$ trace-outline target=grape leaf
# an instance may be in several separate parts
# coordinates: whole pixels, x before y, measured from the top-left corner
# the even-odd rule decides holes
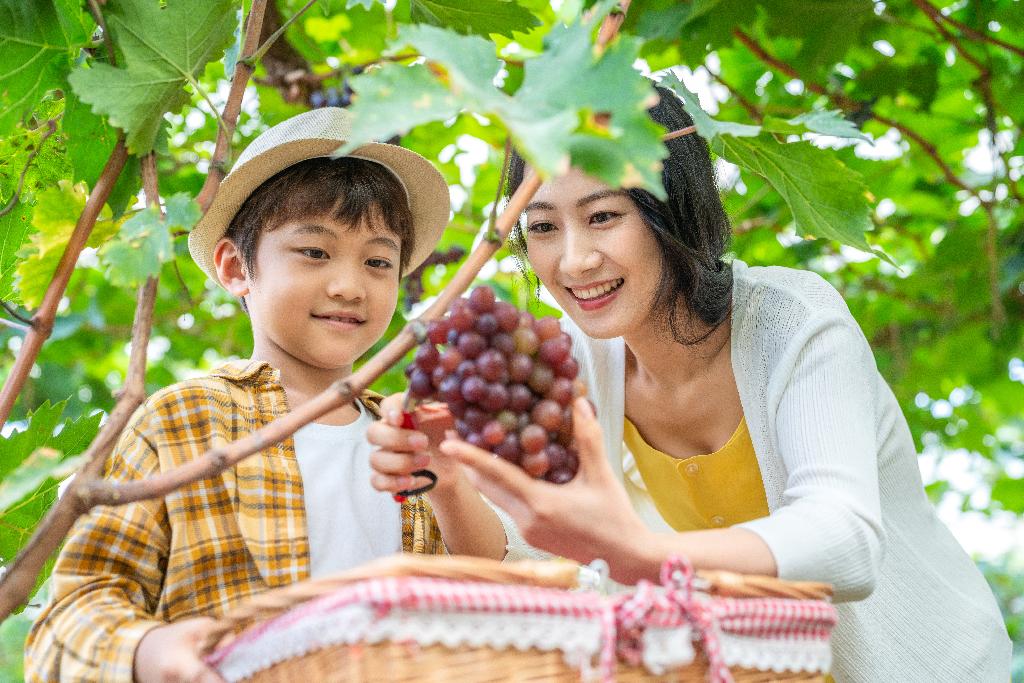
[[[37,489],[49,479],[60,480],[74,473],[82,461],[81,456],[63,459],[61,452],[50,448],[43,447],[36,450],[13,471],[6,475],[0,483],[0,514],[17,503]]]
[[[667,152],[659,137],[661,130],[648,116],[647,109],[656,99],[650,82],[633,67],[639,52],[640,39],[626,35],[621,36],[599,56],[595,54],[591,40],[591,28],[602,16],[599,11],[589,22],[579,22],[571,26],[556,26],[545,39],[545,53],[526,62],[523,83],[513,96],[517,109],[536,121],[557,117],[567,112],[577,112],[578,125],[559,148],[568,150],[574,165],[614,187],[625,186],[643,186],[657,196],[665,195],[660,179],[661,162]],[[536,144],[522,147],[523,156],[549,174],[558,170],[538,164],[541,151]],[[610,114],[610,123],[606,129],[592,126],[596,114]],[[517,143],[524,145],[524,136],[517,136]]]
[[[14,275],[18,260],[18,252],[24,243],[31,229],[32,207],[21,201],[11,212],[0,218],[0,300],[9,301],[20,298],[15,296],[14,281]]]
[[[717,135],[727,135],[748,137],[760,135],[761,131],[761,126],[719,121],[715,120],[702,109],[697,98],[674,73],[669,72],[659,83],[662,87],[666,87],[676,94],[683,100],[685,108],[692,118],[697,129],[697,133],[709,141]]]
[[[486,36],[493,33],[512,38],[515,31],[525,32],[540,24],[539,20],[528,10],[522,7],[512,0],[411,0],[411,17],[414,22],[449,28],[461,33]]]
[[[0,440],[0,514],[0,525],[6,530],[0,537],[0,558],[6,561],[14,557],[30,536],[31,532],[56,499],[57,479],[65,477],[72,466],[81,464],[71,458],[83,452],[96,436],[102,416],[100,412],[73,420],[67,419],[57,427],[67,401],[51,404],[48,400],[29,416],[27,428]],[[32,455],[41,449],[49,449],[37,457]]]
[[[84,417],[74,420],[68,419],[57,429],[67,401],[53,403],[46,401],[28,416],[26,428],[14,432],[5,438],[0,438],[0,479],[4,479],[35,451],[40,448],[47,447],[58,450],[68,455],[75,455],[82,452],[95,436],[97,432],[101,414]]]
[[[73,185],[64,179],[55,187],[48,188],[39,193],[33,216],[33,225],[37,230],[18,254],[21,260],[16,269],[16,284],[24,305],[30,309],[38,306],[54,274],[86,200],[86,189],[84,184]],[[87,242],[88,247],[98,247],[108,238],[117,232],[118,223],[109,219],[109,209],[104,208],[100,215],[107,220],[98,220]]]
[[[783,144],[766,135],[755,137],[738,137],[731,135],[717,135],[710,142],[713,151],[727,160],[766,179],[788,204],[799,233],[830,239],[873,253],[864,236],[865,232],[872,229],[866,192],[860,175],[843,165],[830,150],[819,149],[808,142]]]
[[[340,148],[339,153],[346,153],[367,142],[387,139],[398,133],[403,133],[420,124],[450,118],[459,112],[459,105],[452,93],[434,77],[425,65],[420,64],[407,67],[395,64],[387,64],[381,68],[370,71],[351,80],[351,86],[357,95],[349,109],[352,115],[353,123],[349,143]]]
[[[167,224],[161,220],[159,209],[154,205],[136,213],[123,224],[117,237],[107,242],[100,248],[99,255],[101,262],[105,267],[106,276],[111,285],[118,287],[135,287],[144,282],[147,278],[158,274],[163,263],[174,257],[173,242]]]
[[[236,21],[235,3],[230,0],[168,0],[165,6],[150,0],[125,0],[112,4],[106,11],[106,23],[120,52],[117,67],[101,63],[78,68],[68,77],[72,87],[81,100],[92,105],[93,111],[107,117],[111,124],[125,131],[129,151],[140,156],[152,149],[165,112],[178,110],[190,101],[185,84],[196,86],[196,79],[208,62],[219,57],[232,40]]]
[[[187,193],[177,193],[166,200],[165,207],[165,221],[169,230],[190,230],[202,218],[202,212],[197,202]]]
[[[766,117],[762,123],[762,129],[767,132],[786,134],[801,134],[810,132],[838,137],[871,141],[868,137],[859,130],[854,123],[844,118],[841,112],[825,110],[814,110],[785,121],[774,117]]]
[[[71,163],[74,181],[83,181],[90,187],[95,185],[117,141],[118,132],[101,117],[95,114],[70,91],[65,96],[65,113],[61,123],[66,143],[67,156]],[[133,155],[128,158],[108,198],[108,204],[115,215],[120,215],[133,200],[141,185],[138,157]]]
[[[71,59],[90,37],[78,1],[72,0],[0,0],[0,134],[6,134],[18,119],[29,113],[48,91],[64,87],[64,78],[71,65]]]

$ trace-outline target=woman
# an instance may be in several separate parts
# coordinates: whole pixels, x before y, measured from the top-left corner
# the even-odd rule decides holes
[[[1010,645],[1000,614],[984,578],[934,513],[924,493],[911,434],[895,398],[877,370],[868,343],[838,293],[814,273],[775,267],[757,268],[722,260],[730,237],[705,142],[693,135],[671,141],[663,175],[667,203],[640,189],[614,190],[576,171],[544,184],[528,207],[518,238],[535,274],[560,304],[599,424],[583,401],[574,410],[581,468],[576,480],[561,487],[533,480],[514,467],[457,439],[444,442],[440,449],[462,462],[476,487],[516,522],[505,526],[510,557],[531,553],[517,531],[535,548],[584,561],[604,557],[618,581],[656,578],[659,564],[672,554],[686,556],[694,566],[833,583],[840,618],[832,641],[836,680],[1008,680]],[[693,124],[675,96],[659,88],[660,100],[651,117],[670,131]],[[513,164],[510,192],[522,181],[523,163]]]

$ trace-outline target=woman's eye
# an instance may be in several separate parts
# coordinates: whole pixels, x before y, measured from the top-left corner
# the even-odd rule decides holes
[[[325,250],[317,248],[304,248],[299,250],[303,255],[313,259],[321,260],[330,258],[328,254]]]
[[[591,216],[591,221],[595,223],[605,223],[616,218],[619,214],[614,212],[606,211],[602,211],[596,213]]]
[[[386,259],[378,258],[374,258],[367,260],[366,264],[373,268],[384,269],[389,269],[393,267],[392,263]]]
[[[546,233],[555,229],[554,224],[543,222],[538,222],[527,225],[527,233]]]

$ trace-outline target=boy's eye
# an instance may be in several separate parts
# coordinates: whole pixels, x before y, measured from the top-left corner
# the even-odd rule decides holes
[[[303,255],[313,259],[321,260],[324,259],[329,259],[329,254],[325,250],[317,248],[304,248],[299,250]]]
[[[380,258],[372,258],[367,260],[366,264],[373,268],[385,269],[389,269],[393,267],[392,263],[386,259]]]
[[[538,221],[538,222],[530,224],[526,228],[528,233],[543,234],[551,231],[555,229],[554,225],[546,222]]]

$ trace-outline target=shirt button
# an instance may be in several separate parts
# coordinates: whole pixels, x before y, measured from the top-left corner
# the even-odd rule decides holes
[[[690,463],[685,466],[685,471],[688,475],[695,476],[699,471],[699,465],[696,463]]]
[[[719,515],[714,515],[711,519],[712,524],[717,527],[725,526],[725,518]]]

